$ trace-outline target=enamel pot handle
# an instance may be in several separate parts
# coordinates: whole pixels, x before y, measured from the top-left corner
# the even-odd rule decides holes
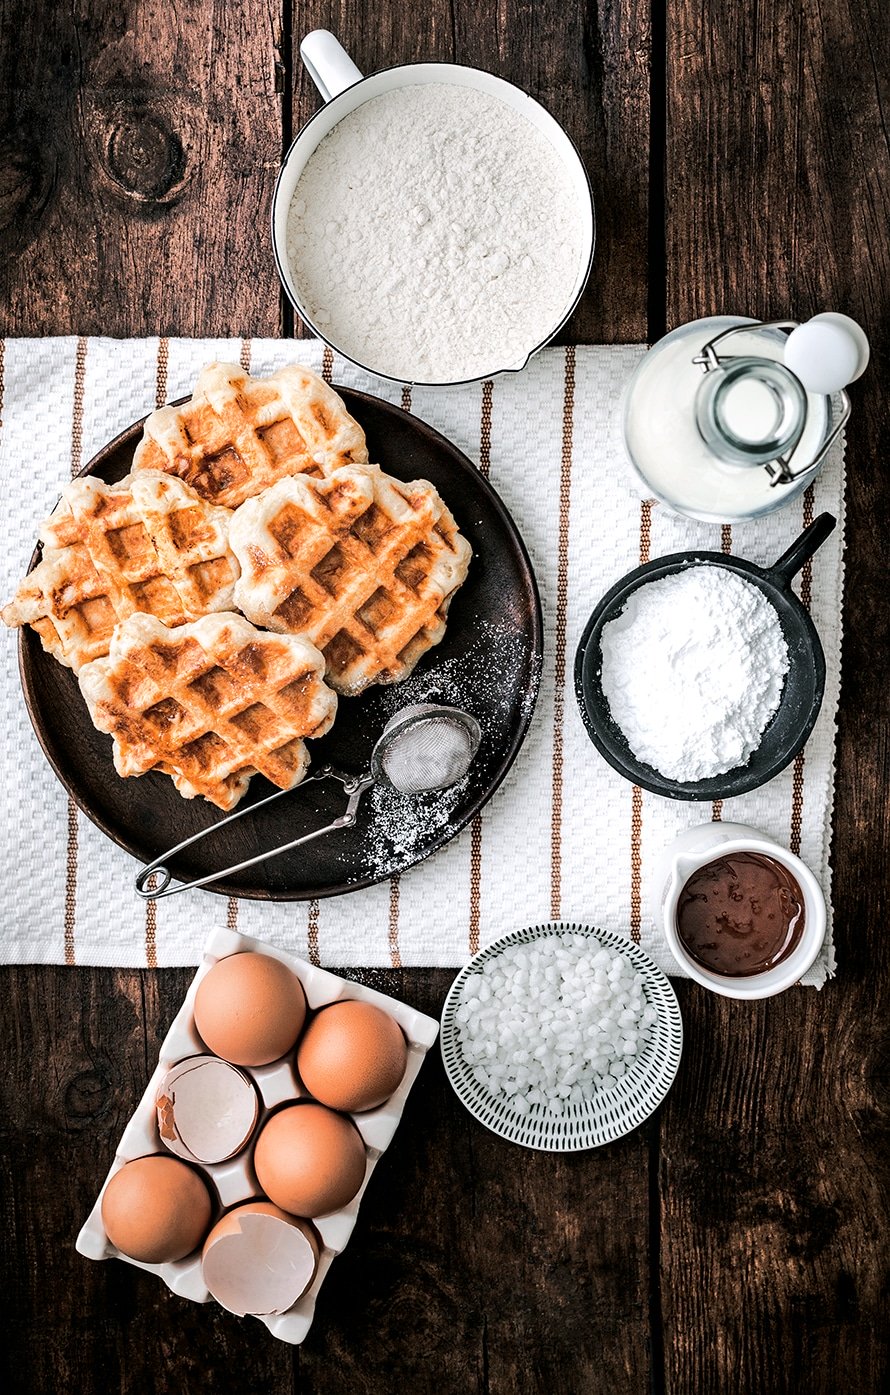
[[[303,63],[325,102],[329,101],[361,80],[363,75],[331,32],[320,29],[311,32],[301,41],[300,52]]]

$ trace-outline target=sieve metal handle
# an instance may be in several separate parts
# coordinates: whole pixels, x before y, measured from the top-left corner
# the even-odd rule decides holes
[[[192,881],[171,885],[173,875],[165,864],[178,853],[234,822],[293,792],[291,789],[278,791],[253,805],[236,811],[212,826],[184,840],[141,869],[135,879],[135,889],[140,896],[147,900],[154,900],[206,885],[312,841],[330,832],[354,825],[361,796],[375,781],[370,772],[360,776],[347,775],[330,767],[325,767],[305,777],[298,789],[311,782],[330,778],[342,784],[348,799],[344,814],[322,827],[291,841],[250,858]],[[146,883],[154,875],[159,883],[150,889]]]

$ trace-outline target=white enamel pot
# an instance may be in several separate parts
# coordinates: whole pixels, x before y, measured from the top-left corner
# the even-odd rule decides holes
[[[802,860],[761,832],[746,825],[715,821],[686,830],[664,852],[656,869],[654,917],[662,926],[668,946],[677,963],[688,976],[712,991],[731,998],[752,1000],[770,997],[797,983],[814,961],[824,941],[827,921],[825,899],[819,882]],[[693,874],[709,862],[740,852],[758,853],[782,864],[797,882],[804,897],[804,927],[801,939],[790,955],[771,969],[749,976],[728,976],[710,972],[687,953],[677,933],[677,908],[683,888]]]
[[[509,355],[469,381],[476,381],[523,369],[531,357],[552,340],[572,314],[582,294],[592,266],[595,243],[595,219],[592,189],[578,150],[564,129],[537,101],[516,86],[485,71],[456,64],[426,63],[393,66],[365,78],[330,31],[314,30],[301,43],[301,59],[326,103],[297,134],[284,160],[275,187],[272,209],[272,241],[278,273],[286,294],[303,322],[337,353],[358,362],[338,345],[330,330],[316,323],[302,300],[287,255],[287,217],[298,182],[313,152],[340,121],[371,99],[402,87],[445,83],[482,92],[498,99],[528,120],[545,136],[569,175],[583,227],[584,246],[578,274],[561,316],[556,322],[542,327],[540,342],[519,361],[509,361]],[[359,367],[385,378],[391,377],[370,363],[358,363]],[[412,381],[421,386],[458,386],[416,378]]]

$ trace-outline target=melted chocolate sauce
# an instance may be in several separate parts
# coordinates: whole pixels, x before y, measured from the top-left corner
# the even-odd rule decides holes
[[[767,971],[788,957],[801,940],[804,926],[804,897],[796,880],[780,862],[754,852],[732,854],[705,864],[690,877],[681,891],[676,916],[677,934],[688,955],[707,970],[724,976],[743,977]]]

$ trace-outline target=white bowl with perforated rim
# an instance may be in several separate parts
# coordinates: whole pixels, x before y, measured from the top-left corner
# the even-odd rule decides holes
[[[495,1134],[528,1148],[556,1152],[580,1151],[612,1142],[644,1123],[663,1100],[675,1078],[682,1052],[683,1030],[679,1005],[669,980],[645,951],[619,933],[570,922],[553,922],[510,932],[475,955],[456,977],[446,999],[441,1022],[440,1043],[446,1074],[457,1095],[470,1113]],[[506,1100],[495,1096],[474,1078],[471,1067],[462,1057],[459,1028],[455,1015],[464,981],[472,974],[493,961],[508,947],[527,943],[556,933],[588,936],[595,946],[624,954],[643,977],[645,999],[658,1013],[649,1040],[631,1067],[612,1088],[597,1092],[590,1101],[565,1107],[562,1115],[551,1114],[545,1105],[533,1105],[525,1116],[512,1109]]]

